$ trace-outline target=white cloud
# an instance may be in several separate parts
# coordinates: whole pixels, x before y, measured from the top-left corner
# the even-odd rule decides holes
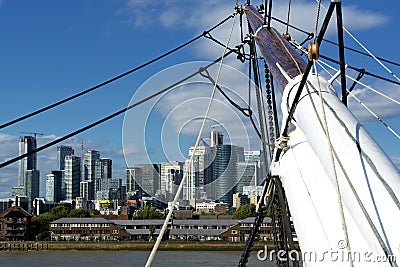
[[[359,99],[369,108],[376,114],[381,118],[388,119],[400,116],[400,110],[397,104],[372,91],[367,88],[358,88],[353,91],[355,96]],[[377,122],[377,119],[361,105],[358,102],[354,97],[349,97],[349,106],[351,110],[356,116],[360,121],[367,122]],[[379,81],[372,84],[368,85],[374,89],[400,102],[400,86]]]
[[[131,0],[128,4],[125,12],[133,16],[132,24],[137,27],[160,25],[167,30],[188,30],[195,33],[199,33],[209,28],[232,13],[235,1],[196,1],[189,4],[184,1],[162,1],[164,2]],[[181,134],[190,134],[193,138],[199,129],[200,119],[192,121],[189,127],[182,127],[189,121],[204,114],[207,101],[199,100],[209,95],[211,89],[206,86],[201,90],[185,90],[181,88],[166,95],[154,109],[150,104],[135,110],[135,114],[142,114],[130,117],[134,123],[128,131],[131,136],[124,136],[125,146],[131,146],[134,141],[135,147],[123,147],[131,157],[131,162],[143,161],[143,157],[148,153],[156,153],[153,147],[145,149],[146,143],[143,136],[144,133],[140,131],[140,125],[145,125],[148,112],[152,112],[163,118],[154,119],[156,123],[162,124],[166,121],[173,126],[171,130],[176,135],[179,130]],[[344,2],[343,9],[345,26],[352,31],[365,30],[382,26],[390,19],[386,16],[354,5],[348,7]],[[317,6],[316,1],[293,1],[290,23],[310,32],[314,31]],[[196,42],[192,49],[193,53],[206,59],[215,59],[221,55],[224,48],[204,38]],[[229,127],[229,131],[240,140],[239,124],[235,123],[230,113],[226,112],[226,107],[219,105],[213,108],[211,116]],[[247,86],[239,83],[247,80],[237,76],[222,73],[224,85],[246,99],[246,90]],[[157,84],[147,84],[148,88],[160,88],[165,86],[167,81],[175,81],[183,77],[184,71],[173,73],[169,77],[159,76]],[[225,43],[233,20],[231,20],[212,32],[212,36]],[[285,21],[287,14],[287,2],[274,1],[273,15]],[[247,64],[242,64],[233,56],[225,59],[225,63],[245,73],[247,72]],[[237,20],[230,46],[232,47],[240,42],[239,35],[239,24]],[[326,36],[328,37],[336,33],[336,23],[332,20]],[[151,93],[147,90],[138,90],[137,100]],[[245,126],[252,139],[256,140],[254,132],[246,121]],[[300,41],[305,37],[291,30],[292,37]],[[284,32],[286,28],[274,23],[279,32]],[[319,26],[321,26],[325,13],[322,8]],[[247,24],[244,18],[244,33],[247,34]],[[175,137],[170,137],[172,142],[176,142]],[[253,107],[255,114],[257,109]],[[216,99],[221,99],[218,95]],[[213,76],[215,80],[215,72]]]

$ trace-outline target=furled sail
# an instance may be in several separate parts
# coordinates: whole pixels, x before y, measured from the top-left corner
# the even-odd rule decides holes
[[[340,100],[330,83],[321,77],[313,74],[308,76],[307,83],[298,102],[293,118],[293,126],[288,133],[289,139],[288,145],[281,154],[273,172],[279,175],[285,190],[292,218],[296,231],[305,266],[396,266],[395,257],[400,259],[400,228],[397,224],[400,220],[400,172],[360,123]],[[246,6],[245,11],[258,46],[276,81],[283,94],[281,107],[285,117],[288,113],[288,109],[292,106],[306,63],[287,42],[272,28],[263,25],[263,19],[256,9],[251,6]]]

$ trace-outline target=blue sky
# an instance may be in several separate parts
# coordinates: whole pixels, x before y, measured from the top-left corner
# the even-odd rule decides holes
[[[83,90],[128,70],[190,39],[232,13],[234,1],[194,1],[189,4],[185,1],[124,1],[120,0],[100,1],[34,1],[0,0],[0,86],[2,94],[0,98],[0,122],[3,123]],[[222,52],[221,48],[204,39],[195,44],[132,75],[78,99],[35,117],[0,130],[0,162],[18,155],[17,139],[21,131],[45,133],[38,141],[40,145],[88,124],[128,105],[136,90],[152,76],[169,67],[186,62],[216,59]],[[398,12],[400,4],[396,1],[387,1],[387,5],[378,5],[376,1],[353,1],[343,1],[345,25],[376,55],[400,62],[397,32],[399,28]],[[114,177],[124,179],[125,164],[122,147],[123,115],[63,143],[73,145],[80,155],[80,144],[83,137],[86,149],[92,148],[100,151],[103,157],[114,159]],[[366,123],[368,128],[392,158],[400,162],[400,144],[385,129],[375,123],[354,104],[353,109]],[[377,106],[375,111],[400,132],[399,109],[374,95],[366,94],[360,87],[358,92],[365,102]],[[312,31],[315,18],[316,1],[293,1],[291,22]],[[11,189],[17,182],[17,163],[0,170],[0,197],[9,197]],[[41,173],[42,193],[46,174],[55,168],[56,148],[49,148],[38,155]],[[346,51],[349,64],[389,77],[382,68],[374,62]],[[162,115],[150,117],[147,134],[159,138],[160,126],[168,111],[155,107]],[[400,97],[399,88],[388,84],[366,79],[367,84],[383,90],[399,101]],[[189,131],[184,134],[181,152],[187,154],[187,146],[195,141],[195,135]],[[275,0],[274,15],[285,18],[287,5]],[[164,161],[163,150],[154,145],[151,152],[153,161]],[[212,35],[225,42],[230,22]],[[327,43],[320,48],[328,55],[335,57],[337,52]],[[233,58],[225,62],[240,69],[247,69]],[[345,41],[347,45],[360,49],[347,35]],[[134,151],[134,162],[144,152],[139,149]],[[238,28],[234,33],[232,47],[238,40]],[[328,38],[335,40],[333,28],[328,33]],[[390,66],[399,76],[400,69]],[[172,117],[172,122],[176,121],[178,117]],[[251,1],[257,5],[261,1]],[[137,113],[138,118],[145,113]],[[169,134],[173,136],[175,132],[171,130]],[[329,1],[322,1],[327,6]]]

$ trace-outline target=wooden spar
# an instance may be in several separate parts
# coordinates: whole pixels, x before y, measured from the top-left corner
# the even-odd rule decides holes
[[[274,28],[263,25],[263,18],[253,6],[247,5],[245,8],[245,12],[252,30],[258,46],[270,70],[279,89],[283,91],[288,82],[288,80],[282,72],[283,70],[289,78],[292,79],[297,76],[302,74],[306,68],[306,63],[302,58],[291,46]],[[282,68],[280,70],[277,64]]]

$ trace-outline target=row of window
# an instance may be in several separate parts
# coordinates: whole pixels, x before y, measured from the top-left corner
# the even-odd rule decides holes
[[[96,227],[100,228],[101,227],[108,227],[111,225],[107,223],[105,224],[51,224],[51,227],[80,227],[78,228],[91,227],[96,228]]]
[[[110,230],[53,230],[52,232],[55,234],[81,234],[79,235],[86,234],[110,234]],[[118,230],[113,230],[113,233],[118,233]]]

